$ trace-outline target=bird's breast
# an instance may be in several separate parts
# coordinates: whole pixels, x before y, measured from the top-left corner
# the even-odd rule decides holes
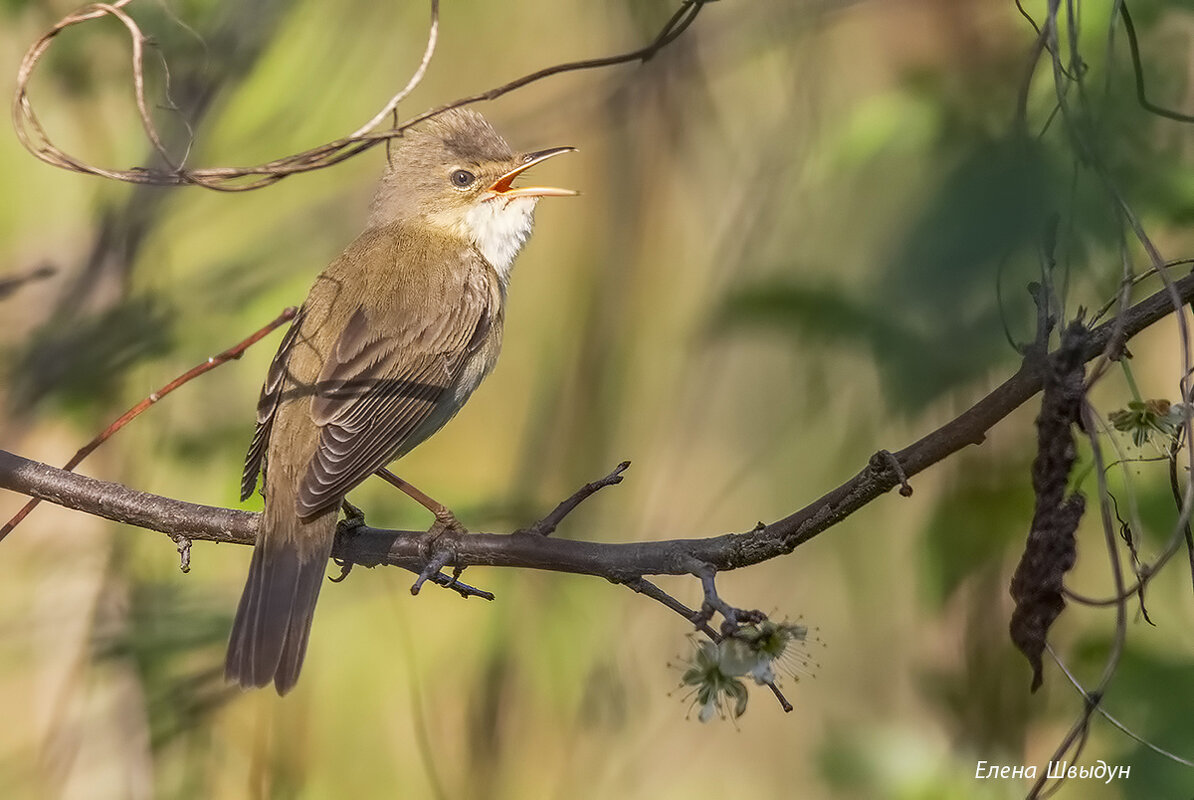
[[[490,325],[488,332],[478,348],[463,364],[453,390],[457,410],[463,405],[480,384],[489,374],[496,364],[501,347],[502,335],[502,322],[500,314]]]

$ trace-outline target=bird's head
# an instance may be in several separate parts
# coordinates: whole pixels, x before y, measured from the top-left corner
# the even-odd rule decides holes
[[[514,180],[529,168],[553,156],[575,150],[569,146],[516,154],[480,113],[466,109],[454,109],[437,116],[405,134],[393,154],[373,201],[370,228],[404,221],[425,224],[472,242],[505,279],[512,263],[533,226],[533,211],[540,197],[576,195],[575,191],[545,186],[513,186]]]

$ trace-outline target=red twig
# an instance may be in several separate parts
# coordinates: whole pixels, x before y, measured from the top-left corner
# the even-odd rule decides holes
[[[113,422],[102,432],[81,448],[75,454],[62,468],[70,472],[89,455],[122,428],[151,406],[176,389],[201,375],[230,360],[239,359],[246,350],[284,323],[293,319],[298,310],[294,307],[288,307],[275,319],[236,345],[202,362],[143,399]],[[34,497],[10,519],[0,530],[0,541],[27,517],[30,512],[40,503],[40,499]]]

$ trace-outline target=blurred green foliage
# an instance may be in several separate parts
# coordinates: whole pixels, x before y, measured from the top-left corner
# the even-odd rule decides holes
[[[988,457],[964,453],[957,457],[957,470],[951,477],[949,491],[936,505],[925,527],[921,586],[926,601],[944,609],[968,577],[981,574],[992,567],[1000,568],[1002,558],[1024,540],[1031,520],[1033,498],[1031,486],[1024,478],[1031,466],[1024,461],[1008,460],[996,463]]]
[[[42,329],[30,337],[27,350],[10,359],[9,401],[14,409],[29,409],[53,395],[69,411],[93,411],[97,403],[107,405],[106,399],[113,397],[124,374],[140,362],[169,353],[174,343],[173,319],[168,309],[161,307],[161,301],[152,297],[130,297],[94,318],[83,319],[70,326],[60,325],[51,330]]]
[[[212,713],[236,693],[223,682],[221,659],[232,617],[229,611],[213,607],[207,598],[183,587],[175,580],[159,581],[133,578],[128,587],[128,614],[115,629],[107,630],[102,624],[95,632],[93,657],[102,666],[106,661],[116,666],[126,666],[134,672],[145,697],[147,719],[150,724],[150,747],[159,753],[172,746],[178,746],[180,738],[202,738],[202,726],[208,724]],[[195,746],[192,740],[182,746]]]

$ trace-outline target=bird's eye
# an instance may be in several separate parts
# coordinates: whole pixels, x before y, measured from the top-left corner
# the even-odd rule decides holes
[[[463,169],[458,169],[451,173],[450,180],[457,188],[465,188],[471,185],[476,179],[475,174]]]

